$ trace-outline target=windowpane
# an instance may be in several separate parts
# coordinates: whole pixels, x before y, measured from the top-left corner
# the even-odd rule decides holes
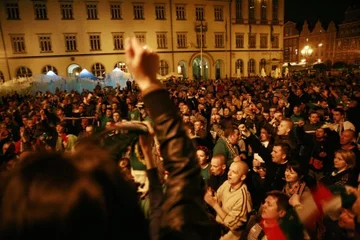
[[[236,33],[236,48],[244,48],[244,34],[242,33]]]
[[[25,40],[24,35],[13,35],[12,34],[11,39],[13,50],[14,53],[26,53],[25,44]]]
[[[61,9],[62,19],[66,20],[73,19],[73,8],[72,3],[63,3],[59,6],[61,6]]]
[[[186,20],[186,9],[185,5],[176,5],[176,16],[177,20]]]
[[[95,63],[92,67],[92,74],[97,77],[100,78],[104,78],[106,73],[105,70],[105,66],[100,63]]]
[[[98,34],[91,34],[90,36],[89,34],[90,46],[90,50],[93,51],[97,51],[101,50],[100,35]]]
[[[86,4],[87,10],[87,19],[93,20],[98,19],[98,15],[97,4],[95,3],[88,3]]]
[[[43,52],[52,52],[51,39],[50,35],[39,35],[40,51]]]
[[[35,17],[36,20],[43,20],[47,19],[47,16],[46,3],[34,3]]]
[[[114,50],[123,50],[124,48],[124,37],[123,33],[113,33]]]
[[[16,20],[20,19],[19,10],[19,8],[18,3],[6,3],[5,6],[7,15],[7,19],[10,20]]]
[[[159,64],[159,74],[163,76],[167,75],[169,72],[169,68],[168,64],[165,60],[161,60]]]
[[[177,47],[180,48],[186,48],[187,46],[187,33],[181,32],[182,33],[177,33]]]
[[[167,33],[157,33],[157,47],[160,49],[166,49],[167,47]]]
[[[56,68],[54,66],[50,65],[46,65],[42,70],[42,73],[45,74],[46,74],[50,71],[55,72],[53,73],[58,74],[58,72]]]
[[[164,20],[166,18],[165,15],[165,6],[163,5],[156,5],[155,8],[156,19],[159,20]]]
[[[113,3],[111,4],[110,5],[111,19],[122,19],[121,14],[121,4],[119,3]]]
[[[224,46],[224,33],[215,33],[215,48],[223,48]]]
[[[65,38],[66,51],[77,51],[77,46],[76,35],[74,34],[67,34],[66,33]]]
[[[23,66],[19,68],[18,67],[16,74],[16,75],[18,78],[21,77],[25,78],[27,77],[31,77],[32,75],[32,71],[28,68],[24,66]]]
[[[141,4],[134,4],[133,7],[134,15],[134,19],[140,20],[144,19],[144,6]]]

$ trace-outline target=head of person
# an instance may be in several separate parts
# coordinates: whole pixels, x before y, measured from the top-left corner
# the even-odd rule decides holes
[[[234,162],[230,165],[228,173],[228,183],[233,187],[240,186],[244,181],[245,180],[249,169],[246,163],[242,161],[238,162]]]
[[[113,119],[115,123],[122,121],[121,120],[120,113],[116,111],[115,111],[112,116]]]
[[[301,108],[297,105],[293,107],[293,111],[294,115],[300,115],[301,113]]]
[[[268,130],[265,128],[261,128],[260,133],[260,141],[262,142],[269,141],[271,137],[271,135],[269,131],[270,130]]]
[[[344,109],[340,108],[336,108],[332,111],[333,115],[333,119],[335,123],[338,123],[342,121],[342,119],[343,121],[345,117],[345,113]]]
[[[356,141],[356,136],[355,131],[348,129],[346,130],[344,130],[341,134],[340,139],[340,143],[342,146],[351,144]]]
[[[335,169],[336,169],[339,171],[354,168],[356,164],[356,157],[354,152],[350,150],[342,150],[342,149],[335,152],[334,165]]]
[[[216,154],[218,155],[213,156],[211,160],[210,173],[215,176],[220,176],[224,174],[226,170],[226,159],[225,155],[221,154]]]
[[[261,218],[265,220],[266,221],[278,221],[282,218],[285,217],[290,208],[289,201],[289,197],[284,193],[280,191],[271,191],[266,194],[266,196],[265,200],[261,208]]]
[[[350,231],[354,231],[355,229],[355,219],[356,215],[352,210],[348,209],[342,209],[341,214],[340,214],[338,223],[339,227],[345,230]]]
[[[196,150],[196,157],[198,162],[200,166],[206,165],[208,163],[210,156],[209,149],[205,146],[198,146]]]
[[[293,123],[289,120],[285,119],[287,120],[281,120],[281,121],[277,129],[277,135],[289,135],[291,132],[293,127]]]
[[[289,145],[286,143],[277,143],[279,144],[275,144],[271,153],[273,163],[282,164],[286,162],[289,158],[290,160],[290,154],[291,150]]]
[[[190,115],[186,114],[183,114],[182,117],[183,122],[186,123],[190,122]]]
[[[320,121],[320,117],[318,112],[311,112],[309,115],[309,123],[312,124],[318,124]]]
[[[295,161],[290,161],[287,165],[285,172],[285,178],[286,182],[292,184],[300,181],[304,178],[305,174],[305,173],[299,162]]]
[[[107,152],[100,150],[97,146],[79,145],[77,150],[72,154],[66,154],[51,152],[32,153],[24,157],[23,161],[13,169],[2,190],[0,237],[2,239],[25,239],[31,237],[43,239],[51,239],[55,235],[62,239],[69,238],[111,238],[116,237],[121,238],[123,231],[130,231],[135,234],[137,239],[144,239],[148,238],[147,226],[138,203],[138,199],[135,188],[125,181],[114,161],[109,157]]]
[[[317,128],[315,132],[315,136],[316,140],[323,140],[327,137],[327,133],[325,129],[323,128]]]
[[[195,120],[194,125],[194,129],[197,134],[199,131],[204,129],[204,121],[200,120]]]
[[[224,132],[224,136],[228,139],[231,144],[237,144],[239,140],[240,134],[240,132],[238,128],[231,126],[227,128],[226,128]]]

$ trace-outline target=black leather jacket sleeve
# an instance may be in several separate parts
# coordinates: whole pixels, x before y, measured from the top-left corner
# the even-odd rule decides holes
[[[150,115],[154,122],[155,133],[160,143],[161,154],[164,160],[164,167],[169,173],[164,201],[162,205],[162,214],[160,222],[160,239],[219,239],[219,229],[214,221],[210,220],[203,206],[203,200],[204,190],[201,184],[200,168],[195,159],[195,149],[191,141],[187,136],[181,117],[177,109],[170,99],[169,94],[165,89],[158,89],[143,95],[145,105],[149,110]]]

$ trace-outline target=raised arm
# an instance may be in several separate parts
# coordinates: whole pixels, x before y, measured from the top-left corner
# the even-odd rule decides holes
[[[164,168],[169,171],[169,176],[167,182],[167,190],[162,207],[163,213],[161,217],[160,230],[160,237],[192,239],[210,239],[219,238],[215,232],[216,226],[214,222],[210,221],[202,205],[202,197],[205,191],[201,186],[201,180],[200,169],[195,159],[195,150],[191,140],[187,137],[181,117],[177,109],[170,99],[168,93],[156,79],[156,75],[159,65],[159,56],[146,46],[141,46],[137,39],[132,39],[127,42],[126,55],[126,60],[129,68],[142,93],[145,105],[149,110],[150,115],[154,121],[154,125],[155,133],[160,143],[161,154],[164,159]]]

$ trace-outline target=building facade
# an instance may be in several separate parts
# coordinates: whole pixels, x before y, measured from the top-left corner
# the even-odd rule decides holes
[[[336,55],[335,57],[336,61],[339,61],[351,64],[355,64],[360,65],[360,7],[349,7],[345,13],[345,20],[339,25],[339,29],[338,34],[336,41]]]
[[[300,35],[295,22],[289,21],[284,25],[284,53],[283,58],[285,63],[299,62],[299,37]]]
[[[95,0],[4,0],[0,4],[0,25],[1,29],[0,50],[0,76],[6,80],[18,77],[28,77],[36,74],[47,73],[50,69],[62,77],[73,77],[85,68],[98,77],[103,77],[117,67],[124,71],[128,71],[125,64],[124,47],[126,38],[135,36],[144,44],[148,45],[160,54],[159,74],[179,73],[190,79],[199,78],[209,79],[255,75],[259,75],[262,68],[268,73],[282,63],[283,47],[284,0],[144,0],[140,1],[124,0]]]
[[[319,63],[324,63],[330,67],[334,62],[335,56],[335,49],[336,35],[337,31],[334,22],[330,22],[326,30],[323,27],[320,21],[316,23],[314,28],[310,31],[309,27],[307,22],[305,21],[303,25],[299,40],[299,56],[302,61],[306,61],[310,64]],[[312,53],[309,55],[304,55],[300,52],[306,47],[304,46],[308,46],[312,49]]]

